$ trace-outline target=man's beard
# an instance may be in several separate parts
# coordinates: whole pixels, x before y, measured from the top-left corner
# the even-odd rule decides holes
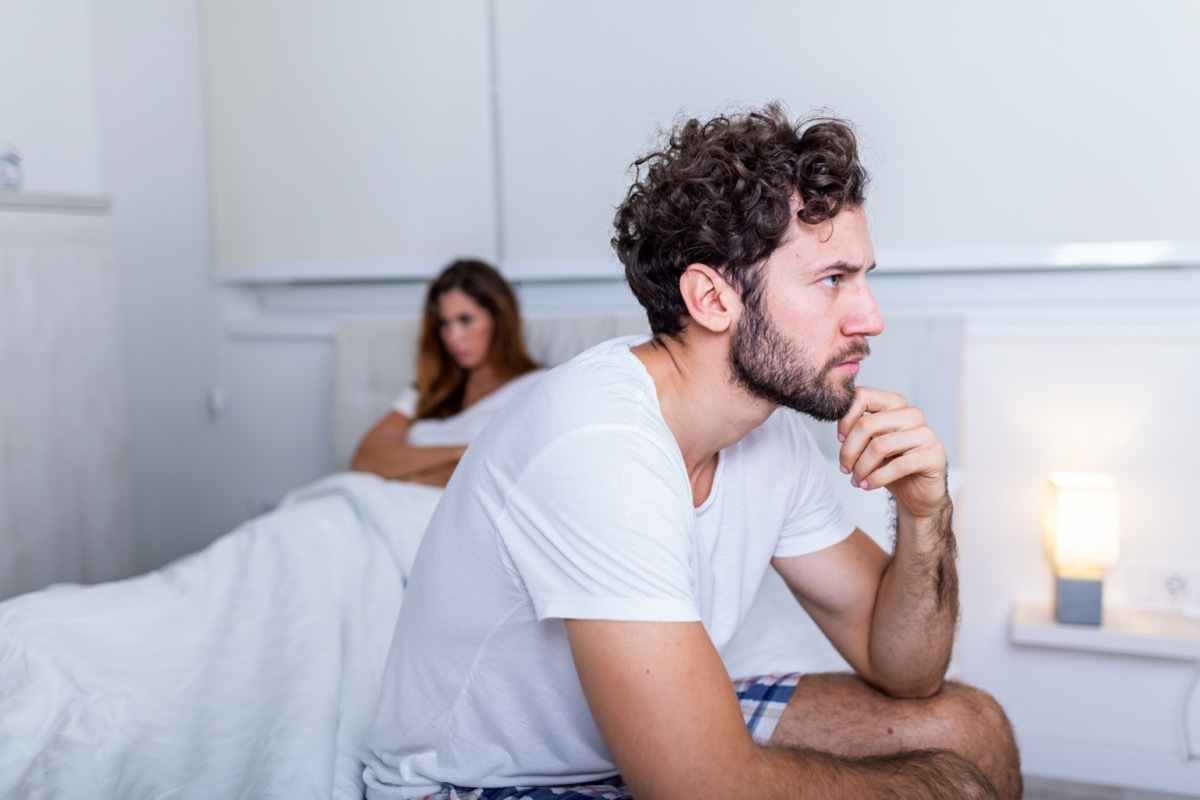
[[[737,383],[754,395],[774,404],[790,408],[822,421],[835,421],[847,414],[854,399],[854,375],[849,375],[839,382],[830,382],[829,375],[836,367],[852,357],[869,355],[869,346],[864,339],[836,354],[819,370],[806,363],[801,353],[772,323],[755,297],[745,304],[745,313],[737,325],[732,338],[729,357],[733,376]]]

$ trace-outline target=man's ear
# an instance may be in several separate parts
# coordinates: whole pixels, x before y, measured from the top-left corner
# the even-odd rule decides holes
[[[732,326],[741,309],[740,297],[734,289],[715,269],[703,264],[692,264],[686,268],[680,278],[680,291],[684,302],[693,320],[703,327],[715,333],[724,332]]]

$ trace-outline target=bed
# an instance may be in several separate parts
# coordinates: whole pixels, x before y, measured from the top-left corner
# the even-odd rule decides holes
[[[361,798],[361,741],[374,713],[381,671],[414,552],[441,491],[344,471],[357,440],[410,379],[416,320],[390,319],[346,324],[336,336],[333,389],[333,473],[293,492],[274,511],[248,521],[203,550],[152,573],[99,586],[58,585],[0,603],[0,798]],[[956,409],[961,320],[915,318],[892,321],[864,368],[862,381],[899,390],[925,409],[956,460]],[[771,573],[725,660],[732,674],[838,668],[843,663]],[[532,353],[547,366],[561,362],[595,341],[646,329],[641,318],[602,316],[528,320],[526,337]],[[853,520],[875,536],[887,536],[887,496],[853,490],[844,479],[834,481]],[[828,455],[836,450],[830,426],[817,426],[814,434]]]

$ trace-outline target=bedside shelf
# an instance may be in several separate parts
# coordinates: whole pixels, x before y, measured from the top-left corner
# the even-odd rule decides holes
[[[1200,621],[1182,615],[1139,611],[1105,609],[1101,626],[1069,625],[1057,623],[1049,606],[1037,604],[1018,604],[1013,610],[1009,640],[1019,645],[1180,660],[1200,661]]]

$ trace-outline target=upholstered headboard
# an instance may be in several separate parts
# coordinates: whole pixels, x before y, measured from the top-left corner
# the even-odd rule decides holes
[[[337,331],[335,343],[332,428],[334,469],[346,469],[363,434],[385,414],[401,391],[415,381],[415,359],[420,321],[416,318],[395,318],[348,323]],[[623,335],[649,332],[646,318],[610,315],[566,318],[527,318],[523,323],[526,345],[534,359],[544,366],[557,366],[594,344]]]
[[[365,431],[386,413],[394,399],[414,380],[414,366],[419,320],[412,317],[349,322],[337,331],[335,342],[332,417],[334,470],[346,469]],[[921,408],[945,445],[952,464],[958,463],[959,387],[963,322],[959,317],[898,317],[888,320],[886,331],[871,341],[872,355],[864,363],[858,384],[875,386],[904,394],[910,402]],[[546,367],[560,364],[595,343],[621,335],[647,332],[648,326],[644,317],[603,315],[555,318],[529,317],[525,322],[525,338],[531,354]],[[838,448],[831,425],[810,424],[821,448],[832,457]]]

